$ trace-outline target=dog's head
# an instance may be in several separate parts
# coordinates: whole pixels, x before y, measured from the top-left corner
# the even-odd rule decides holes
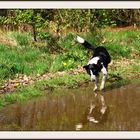
[[[86,70],[86,71],[91,77],[91,81],[95,81],[99,75],[99,73],[101,70],[101,65],[97,64],[89,64],[82,67]]]

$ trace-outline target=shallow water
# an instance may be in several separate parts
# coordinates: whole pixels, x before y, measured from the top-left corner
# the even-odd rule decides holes
[[[30,130],[35,131],[33,130],[55,131],[59,130],[60,131],[70,130],[72,131],[76,130],[76,126],[81,126],[77,130],[100,131],[133,131],[140,130],[140,84],[135,84],[133,85],[129,85],[119,88],[104,92],[105,93],[98,93],[96,96],[93,92],[93,86],[91,85],[77,89],[73,89],[57,90],[52,93],[48,95],[25,102],[19,104],[15,104],[11,105],[5,107],[0,110],[0,130],[8,130],[12,131],[19,130]],[[53,97],[51,94],[57,95]]]

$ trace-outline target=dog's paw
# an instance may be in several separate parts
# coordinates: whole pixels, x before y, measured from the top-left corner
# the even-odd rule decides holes
[[[97,91],[98,88],[96,86],[93,90],[94,92]]]
[[[94,92],[97,91],[98,87],[96,85],[93,90]]]
[[[100,122],[93,117],[88,116],[87,119],[89,122],[98,123]]]
[[[101,86],[100,89],[100,91],[104,90],[104,86]]]

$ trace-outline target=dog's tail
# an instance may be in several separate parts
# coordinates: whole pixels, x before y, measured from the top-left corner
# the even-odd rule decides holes
[[[94,51],[96,47],[97,46],[92,45],[86,41],[86,40],[79,36],[77,36],[76,39],[78,42],[86,48],[90,49]]]

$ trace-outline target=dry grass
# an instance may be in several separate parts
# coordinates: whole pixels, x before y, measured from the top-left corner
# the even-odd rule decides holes
[[[16,40],[15,40],[8,36],[6,32],[3,32],[1,29],[0,31],[0,40],[1,42],[0,43],[5,45],[8,46],[16,46],[17,44]]]

